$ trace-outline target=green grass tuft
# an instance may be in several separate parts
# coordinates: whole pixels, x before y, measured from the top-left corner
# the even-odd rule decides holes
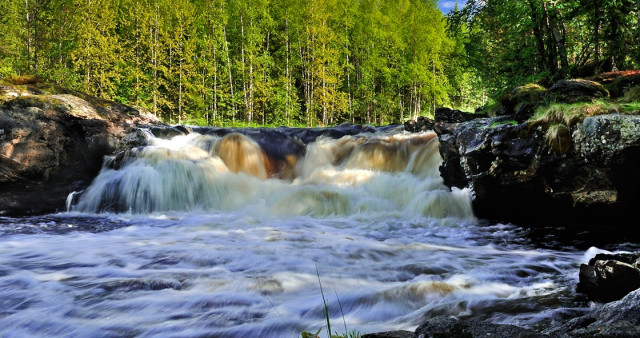
[[[505,125],[518,125],[518,122],[514,120],[507,120],[509,121],[505,121],[493,122],[490,126],[489,124],[489,128],[494,128],[498,126]]]
[[[345,330],[345,333],[341,335],[336,331],[335,334],[331,334],[331,324],[329,314],[329,310],[324,293],[317,265],[316,266],[316,272],[323,301],[325,318],[327,326],[327,338],[360,338],[361,334],[356,330],[348,331],[342,305],[337,293],[334,288],[335,293],[339,304],[342,316]],[[323,328],[319,328],[315,333],[305,332],[300,333],[302,338],[319,338],[319,334]]]

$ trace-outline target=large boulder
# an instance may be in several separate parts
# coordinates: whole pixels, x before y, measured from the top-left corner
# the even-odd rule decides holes
[[[580,266],[579,281],[577,290],[586,294],[591,299],[597,301],[607,302],[620,299],[629,293],[640,288],[640,269],[637,267],[640,262],[640,254],[598,254],[587,263]]]
[[[161,125],[160,120],[125,105],[80,94],[34,95],[6,85],[3,90],[4,103],[0,107],[0,214],[9,214],[18,215],[48,213],[65,208],[65,199],[71,191],[84,189],[100,170],[104,157],[131,146],[126,144],[125,137],[139,125]]]
[[[534,337],[540,337],[540,334],[524,328],[511,325],[497,324],[476,320],[461,320],[453,317],[441,316],[427,319],[415,330],[413,338],[443,338],[447,337],[474,338],[495,337],[499,338]]]
[[[534,84],[529,84],[517,87],[512,90],[512,92],[503,96],[500,101],[500,108],[496,113],[497,116],[511,115],[517,121],[522,122],[531,117],[534,113],[536,108],[544,103],[543,96],[546,91],[544,87]]]
[[[435,110],[434,119],[435,123],[457,123],[464,122],[479,118],[486,117],[486,115],[479,113],[473,113],[465,112],[448,108],[438,108]]]
[[[551,102],[565,103],[590,102],[600,99],[609,97],[609,92],[599,83],[594,81],[579,79],[573,79],[569,80],[561,80],[556,83],[544,93],[544,98]]]
[[[640,199],[640,142],[640,116],[615,114],[607,114],[587,118],[569,127],[559,125],[545,126],[535,121],[518,122],[502,117],[473,120],[465,123],[435,125],[435,130],[440,139],[440,151],[443,161],[440,171],[446,185],[462,188],[469,187],[474,191],[473,204],[477,217],[515,222],[519,224],[554,223],[592,223],[624,221],[630,221]]]
[[[620,300],[606,304],[599,308],[583,316],[575,318],[557,326],[553,326],[542,333],[555,337],[640,337],[640,289],[632,292]]]

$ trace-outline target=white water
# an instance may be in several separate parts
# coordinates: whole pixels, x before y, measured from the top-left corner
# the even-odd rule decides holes
[[[256,159],[245,171],[221,158],[216,137],[191,135],[169,141],[160,141],[128,160],[119,170],[104,169],[70,213],[30,219],[0,219],[0,335],[11,337],[36,336],[109,336],[116,335],[169,336],[297,337],[303,331],[315,331],[326,324],[316,267],[327,299],[334,331],[354,330],[362,333],[415,328],[423,316],[446,315],[473,317],[527,326],[560,313],[569,305],[578,262],[584,258],[577,251],[538,249],[515,227],[505,225],[481,226],[472,215],[467,191],[449,192],[442,184],[436,169],[440,161],[435,141],[423,136],[384,135],[369,139],[322,140],[308,147],[306,157],[296,161],[292,180],[265,179],[268,170],[255,169]],[[92,215],[115,202],[128,213]],[[392,152],[374,146],[381,139]]]

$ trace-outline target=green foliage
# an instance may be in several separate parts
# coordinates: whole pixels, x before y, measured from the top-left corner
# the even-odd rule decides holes
[[[563,1],[535,0],[468,0],[462,9],[453,11],[449,15],[448,34],[461,35],[465,47],[460,51],[468,62],[468,66],[476,72],[485,86],[491,89],[491,94],[495,98],[519,85],[532,82],[549,85],[563,78],[587,77],[616,69],[632,69],[640,66],[640,24],[639,20],[640,2],[629,0],[606,1],[596,0],[567,0]]]
[[[445,21],[435,1],[409,0],[346,0],[275,1],[259,0],[96,0],[92,1],[70,0],[26,1],[9,0],[0,2],[0,76],[33,74],[61,86],[147,109],[169,123],[193,123],[209,125],[246,124],[329,125],[345,122],[379,124],[401,122],[409,116],[433,114],[434,107],[443,105],[470,106],[479,103],[478,76],[467,71],[467,63],[460,58],[466,39],[445,35]]]

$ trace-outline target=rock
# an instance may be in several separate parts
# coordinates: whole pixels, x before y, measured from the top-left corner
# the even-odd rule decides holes
[[[453,124],[437,123],[435,129],[440,141],[440,153],[443,159],[440,171],[446,186],[469,187],[474,191],[473,205],[477,217],[532,225],[546,223],[592,224],[630,221],[640,199],[640,143],[640,116],[610,114],[592,117],[550,137],[547,129],[536,122],[511,123],[508,116],[473,120],[468,122]]]
[[[429,130],[433,130],[434,122],[434,121],[423,116],[419,116],[417,120],[418,121],[411,120],[407,120],[404,124],[404,130],[411,132],[420,132]]]
[[[517,87],[510,93],[502,97],[500,101],[501,106],[496,115],[498,116],[513,115],[514,119],[519,122],[523,122],[533,115],[537,107],[543,103],[543,99],[542,98],[545,92],[545,88],[535,84],[529,84]]]
[[[609,303],[583,316],[569,320],[569,321],[560,325],[552,327],[542,332],[555,337],[640,337],[640,289],[632,292],[620,300]]]
[[[193,130],[189,127],[183,126],[177,125],[179,126],[160,126],[155,125],[151,126],[142,126],[149,130],[154,137],[165,139],[170,139],[176,136],[180,136],[190,134]]]
[[[590,102],[603,98],[609,97],[608,91],[599,83],[593,81],[578,79],[574,79],[570,80],[561,80],[555,84],[544,93],[543,98],[551,102],[565,103]]]
[[[612,98],[621,98],[627,90],[633,87],[640,85],[640,70],[627,70],[625,71],[611,72],[603,73],[588,79],[589,80],[601,83],[609,92]]]
[[[469,121],[477,118],[488,117],[485,115],[481,114],[464,112],[459,110],[453,110],[449,108],[436,108],[434,118],[435,123],[457,123]]]
[[[413,336],[415,338],[464,337],[473,338],[498,337],[510,338],[523,337],[539,337],[543,335],[524,328],[511,325],[495,324],[474,320],[466,321],[451,317],[441,316],[438,317],[426,319],[416,330]]]
[[[621,254],[615,255],[599,254],[586,264],[581,264],[579,277],[580,281],[577,287],[578,292],[586,293],[589,298],[596,301],[607,302],[620,299],[629,293],[640,288],[640,269],[637,268],[639,254]]]
[[[375,333],[361,335],[361,338],[412,338],[413,336],[413,332],[407,331],[391,331],[387,332]]]
[[[80,94],[42,95],[22,94],[0,105],[0,158],[0,214],[38,214],[64,210],[66,197],[70,192],[84,189],[100,170],[104,156],[128,148],[127,141],[139,142],[135,138],[124,140],[127,133],[134,132],[137,125],[161,125],[160,121],[125,105]]]

